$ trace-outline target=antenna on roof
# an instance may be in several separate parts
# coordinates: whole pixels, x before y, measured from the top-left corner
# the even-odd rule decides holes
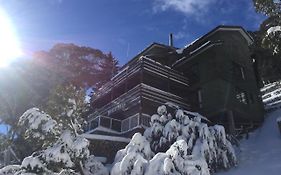
[[[173,34],[171,32],[169,35],[169,46],[173,47]]]

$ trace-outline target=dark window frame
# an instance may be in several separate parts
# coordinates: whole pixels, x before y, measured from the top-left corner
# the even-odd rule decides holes
[[[235,92],[235,96],[238,102],[239,102],[243,104],[247,104],[245,105],[249,104],[248,93],[245,91],[241,89],[236,87]]]

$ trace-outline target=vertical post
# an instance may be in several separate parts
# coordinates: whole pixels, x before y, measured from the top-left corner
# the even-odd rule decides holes
[[[8,163],[7,162],[7,150],[6,148],[3,152],[4,158],[4,163],[3,161],[5,167]]]
[[[169,46],[173,47],[173,34],[171,32],[169,35]]]
[[[171,92],[170,88],[171,86],[171,81],[170,74],[171,70],[169,68],[168,75],[168,92]]]
[[[141,116],[143,112],[143,105],[144,105],[142,93],[142,87],[140,86],[140,87],[139,92],[140,99],[139,112],[140,117]],[[144,62],[141,63],[140,75],[140,85],[141,85],[143,82],[144,84],[143,70],[144,72],[144,65],[143,67]]]
[[[202,102],[202,91],[200,88],[198,91],[198,96],[199,108],[201,109],[203,107]]]
[[[112,129],[112,118],[110,118],[110,129]]]
[[[114,91],[114,86],[113,86],[111,91],[110,94],[110,101],[114,100],[113,99]]]
[[[227,120],[229,129],[229,133],[233,135],[235,134],[235,125],[234,120],[233,111],[229,110],[228,112],[227,110]]]

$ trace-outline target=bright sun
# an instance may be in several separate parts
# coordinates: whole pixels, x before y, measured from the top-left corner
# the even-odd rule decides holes
[[[13,27],[7,15],[0,9],[0,67],[4,67],[9,65],[11,62],[17,58],[22,55],[22,51],[21,51],[19,43],[14,31]]]

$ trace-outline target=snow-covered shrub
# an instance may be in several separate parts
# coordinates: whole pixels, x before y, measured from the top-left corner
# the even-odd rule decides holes
[[[183,140],[179,140],[174,143],[166,153],[157,153],[153,159],[149,161],[149,165],[145,174],[148,175],[159,174],[172,175],[176,174],[177,175],[183,175],[181,174],[190,175],[209,175],[208,166],[205,160],[200,157],[196,157],[191,155],[188,155],[187,150],[187,143]]]
[[[75,165],[79,164],[80,162],[84,162],[83,166],[83,170],[84,174],[91,175],[108,175],[108,170],[99,162],[93,156],[89,156],[89,151],[88,149],[89,141],[79,136],[77,137],[73,136],[70,131],[65,131],[57,141],[55,144],[40,152],[34,154],[24,159],[21,166],[21,171],[20,169],[19,174],[30,173],[40,174],[61,175],[67,175],[71,174],[75,175],[79,175],[76,169]]]
[[[29,173],[42,174],[47,173],[52,174],[61,172],[65,171],[69,171],[75,169],[75,165],[79,164],[79,162],[87,159],[89,155],[89,151],[88,148],[89,142],[85,139],[81,137],[76,137],[71,134],[70,131],[65,131],[57,141],[56,143],[46,149],[39,152],[34,153],[32,156],[26,157],[23,161],[21,165],[21,171],[19,172],[25,173]]]
[[[136,133],[132,138],[130,143],[123,149],[117,152],[114,163],[114,166],[111,172],[111,175],[128,174],[132,174],[136,175],[143,174],[147,163],[147,160],[151,159],[154,155],[150,148],[150,145],[146,138],[139,133]]]
[[[143,158],[140,154],[134,152],[130,152],[132,153],[126,154],[123,158],[121,162],[117,162],[114,166],[111,171],[111,175],[125,175],[129,174],[136,175],[140,175],[144,174],[146,165],[147,164],[147,160]]]
[[[38,142],[36,143],[42,142],[43,146],[45,146],[49,145],[51,141],[53,141],[60,132],[56,121],[52,119],[49,115],[42,111],[41,111],[37,108],[32,108],[28,110],[20,117],[18,124],[21,128],[25,128],[25,130],[24,134],[26,139],[30,139],[33,141]]]
[[[54,175],[81,175],[73,170],[69,169],[65,169],[63,170],[59,173],[55,173]]]
[[[42,161],[42,158],[41,160],[40,155],[35,155],[34,153],[34,155],[27,157],[24,159],[21,165],[21,169],[18,174],[30,173],[39,174],[43,174],[43,173],[47,174],[51,174],[52,172],[49,170],[47,168]]]
[[[5,167],[4,166],[1,170],[0,168],[0,175],[13,175],[20,170],[20,166],[18,165],[9,165]]]
[[[78,136],[78,137],[73,136],[70,131],[66,130],[61,136],[53,146],[49,147],[45,150],[43,151],[42,156],[42,157],[46,163],[47,162],[50,167],[51,165],[53,170],[53,166],[59,168],[57,167],[66,168],[71,168],[76,164],[80,162],[78,161],[86,160],[89,155],[89,151],[88,149],[89,141],[84,138]]]
[[[85,174],[102,175],[107,175],[109,174],[108,169],[104,167],[102,163],[96,160],[98,159],[94,158],[96,157],[92,155],[91,156],[90,155],[86,161],[85,160],[85,165],[84,170]]]
[[[133,137],[131,141],[125,149],[119,151],[116,156],[114,166],[111,172],[112,175],[119,174],[165,174],[208,175],[221,169],[226,169],[236,165],[237,162],[234,150],[230,142],[226,139],[226,135],[224,127],[219,125],[209,126],[201,121],[204,117],[196,113],[176,109],[174,118],[168,111],[165,106],[160,106],[157,111],[158,113],[151,116],[150,127],[145,131],[142,137],[140,133],[136,133]]]
[[[0,172],[4,174],[12,173],[18,175],[34,174],[55,175],[79,175],[81,171],[87,172],[87,175],[95,174],[104,175],[108,175],[108,172],[104,166],[98,161],[93,159],[93,156],[89,156],[89,141],[78,134],[74,124],[76,120],[74,120],[68,125],[74,127],[70,130],[64,130],[52,117],[36,108],[32,108],[25,112],[20,118],[19,125],[26,127],[25,132],[27,139],[31,139],[35,144],[40,143],[40,141],[44,141],[44,143],[48,143],[48,145],[44,144],[45,147],[40,151],[35,152],[30,156],[26,157],[22,162],[20,166],[10,167],[4,167]],[[69,111],[68,115],[72,115],[73,111]],[[74,101],[72,103],[75,107]],[[72,109],[75,110],[74,106]]]

